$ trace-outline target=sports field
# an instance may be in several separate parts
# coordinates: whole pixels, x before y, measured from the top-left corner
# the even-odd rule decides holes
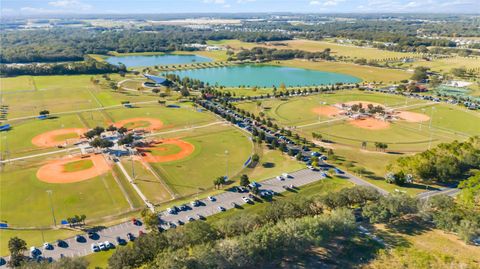
[[[349,57],[353,59],[358,58],[364,58],[368,60],[381,60],[395,58],[416,58],[421,57],[419,54],[411,53],[396,52],[371,48],[360,47],[351,45],[344,45],[336,43],[324,41],[319,41],[296,39],[298,40],[291,40],[262,43],[256,43],[244,42],[237,40],[231,40],[211,41],[207,42],[210,44],[228,46],[236,50],[243,48],[248,49],[255,47],[263,47],[279,49],[304,50],[304,51],[315,52],[322,51],[330,47],[332,56],[337,56]]]

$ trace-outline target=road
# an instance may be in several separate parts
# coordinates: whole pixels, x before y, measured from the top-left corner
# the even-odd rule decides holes
[[[97,232],[99,238],[91,239],[85,235],[86,242],[76,242],[75,238],[71,238],[64,240],[68,243],[68,248],[62,248],[55,245],[53,250],[44,250],[40,247],[37,248],[42,251],[42,257],[50,257],[56,260],[62,256],[84,256],[92,253],[90,244],[108,241],[116,246],[116,236],[126,239],[126,234],[131,233],[138,237],[139,231],[145,231],[145,227],[135,225],[131,222],[126,222],[121,224],[110,227]],[[232,209],[231,203],[234,202],[241,206],[246,203],[242,199],[248,193],[242,193],[227,191],[216,196],[216,201],[212,202],[207,199],[200,200],[201,206],[193,207],[189,210],[179,212],[178,214],[172,215],[165,212],[160,212],[159,216],[164,223],[161,227],[168,228],[168,222],[178,223],[178,221],[187,222],[187,217],[192,217],[199,220],[199,215],[206,217],[210,216],[219,212],[218,206],[222,206],[227,209]],[[304,169],[289,174],[293,177],[283,181],[273,178],[260,182],[261,186],[259,189],[264,190],[272,190],[279,193],[286,191],[282,186],[288,186],[292,185],[298,187],[323,179],[322,172]],[[1,268],[7,268],[4,264]],[[9,257],[4,257],[7,261]]]

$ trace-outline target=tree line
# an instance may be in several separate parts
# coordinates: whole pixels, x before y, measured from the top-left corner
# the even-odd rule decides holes
[[[255,47],[250,50],[242,50],[236,54],[236,59],[242,61],[244,60],[259,61],[285,60],[298,58],[312,60],[316,59],[331,60],[335,59],[330,55],[330,49],[328,48],[321,52],[310,52],[299,50],[287,50],[283,49],[281,50],[259,47]]]

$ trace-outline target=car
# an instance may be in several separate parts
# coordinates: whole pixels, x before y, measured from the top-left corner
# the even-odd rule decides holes
[[[123,239],[119,236],[117,236],[116,239],[117,244],[120,245],[124,245],[126,243],[124,239]]]
[[[93,239],[99,236],[98,235],[96,232],[90,231],[89,233],[88,231],[88,237],[91,239]]]
[[[292,176],[291,175],[287,173],[283,173],[282,176],[284,178],[289,179],[287,178],[292,178]]]
[[[5,259],[1,257],[0,258],[0,266],[2,266],[6,264],[7,263]]]
[[[190,216],[189,216],[185,219],[189,222],[192,222],[196,220],[192,217]]]
[[[231,206],[234,208],[237,208],[238,206],[238,204],[234,202],[231,202]]]
[[[251,203],[252,202],[250,198],[246,197],[242,197],[242,200],[246,203]]]
[[[179,226],[184,224],[184,222],[180,220],[178,220],[177,223]]]
[[[85,242],[86,240],[84,236],[80,235],[76,235],[75,237],[75,241],[78,242]]]
[[[176,228],[176,224],[172,222],[169,222],[168,224],[169,228]]]
[[[102,249],[102,251],[107,249],[107,248],[103,242],[99,242],[101,243],[98,243],[98,246],[101,251]]]
[[[312,171],[316,171],[317,169],[314,167],[310,165],[306,167]]]
[[[59,239],[56,241],[57,248],[58,247],[64,248],[68,247],[68,243],[63,240]]]
[[[185,204],[183,204],[178,207],[180,211],[185,211],[189,209],[189,207]]]
[[[43,245],[43,249],[48,250],[52,250],[53,249],[53,245],[47,242],[46,241]]]
[[[219,205],[218,210],[221,212],[226,211],[226,209],[224,207],[220,206]]]
[[[212,196],[208,196],[208,200],[212,201],[212,202],[216,201],[216,198]]]
[[[113,245],[108,241],[105,241],[104,243],[106,251],[107,250],[113,247]]]
[[[30,249],[30,253],[32,256],[33,257],[39,255],[41,253],[40,250],[33,246],[31,246]]]
[[[280,181],[283,181],[285,178],[281,176],[277,176],[276,179]]]
[[[201,220],[205,220],[206,219],[203,215],[199,214],[197,214],[198,219]]]
[[[135,225],[139,225],[140,221],[138,219],[134,218],[132,218],[132,224]]]
[[[198,200],[195,200],[190,203],[193,207],[196,207],[200,205],[198,204],[200,204]]]
[[[99,246],[95,243],[93,243],[92,242],[91,247],[92,252],[96,252],[100,251],[100,250]]]
[[[135,238],[133,234],[131,233],[127,233],[127,239],[130,241],[134,241]]]
[[[172,208],[167,208],[167,213],[168,213],[172,215],[177,213],[176,210],[175,210]]]
[[[286,190],[289,190],[290,189],[289,186],[285,185],[283,185],[282,188]]]

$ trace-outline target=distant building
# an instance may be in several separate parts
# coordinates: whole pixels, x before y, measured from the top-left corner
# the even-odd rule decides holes
[[[167,86],[171,84],[171,82],[167,79],[162,77],[146,74],[144,74],[144,78],[145,76],[151,82],[147,82],[146,85],[147,86],[154,86],[152,87],[161,86]]]

